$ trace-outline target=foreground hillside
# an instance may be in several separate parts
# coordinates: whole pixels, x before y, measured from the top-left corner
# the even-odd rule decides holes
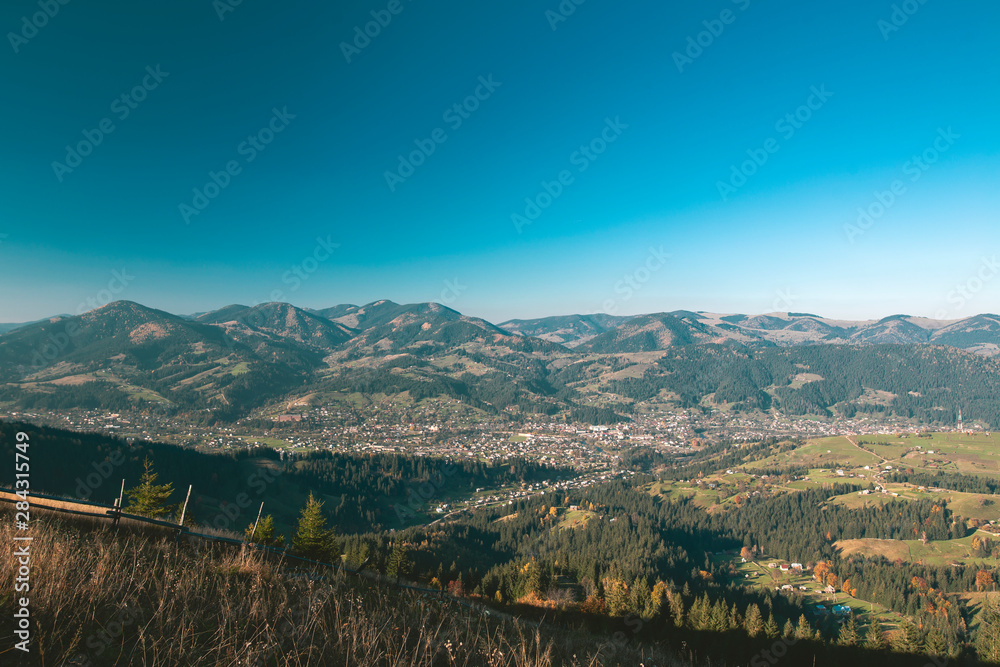
[[[331,570],[306,575],[283,561],[268,562],[257,552],[195,543],[177,545],[172,537],[154,533],[138,534],[46,518],[35,520],[33,551],[46,556],[32,564],[31,611],[35,627],[31,653],[17,664],[76,665],[355,665],[359,667],[449,665],[504,667],[679,665],[664,650],[581,633],[540,628],[536,624],[504,620],[475,607]],[[8,619],[13,612],[10,580],[5,578],[0,590],[0,610]],[[6,549],[0,561],[5,572],[17,571],[16,559]],[[2,539],[12,544],[12,524],[5,508]],[[3,664],[14,664],[10,643],[5,640]]]

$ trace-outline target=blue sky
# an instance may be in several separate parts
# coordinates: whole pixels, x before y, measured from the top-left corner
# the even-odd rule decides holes
[[[23,321],[123,298],[180,313],[279,299],[309,307],[377,300],[436,301],[492,321],[578,312],[632,313],[682,309],[734,312],[802,311],[860,320],[898,313],[954,318],[1000,310],[991,261],[999,246],[1000,55],[995,42],[1000,6],[984,1],[798,3],[755,0],[680,3],[543,2],[509,8],[499,3],[347,2],[331,8],[305,2],[177,3],[57,2],[13,0],[0,7],[0,116],[5,135],[0,159],[0,321]],[[66,147],[90,153],[76,160]]]

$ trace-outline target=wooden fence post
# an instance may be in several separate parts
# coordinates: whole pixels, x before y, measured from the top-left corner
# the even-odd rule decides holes
[[[184,519],[186,512],[187,507],[193,485],[189,485],[189,487],[183,507],[182,512],[179,523],[180,526],[183,526]]]
[[[258,515],[250,535],[250,542],[255,544],[256,531],[262,512],[264,502],[262,502],[259,510]]]
[[[124,493],[125,480],[123,477],[119,497],[115,503],[116,511],[114,517],[114,524],[116,528],[120,521],[122,510],[123,497]]]

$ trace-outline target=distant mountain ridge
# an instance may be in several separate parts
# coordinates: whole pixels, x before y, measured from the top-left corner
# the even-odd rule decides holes
[[[200,414],[199,419],[237,419],[258,410],[280,411],[353,395],[414,405],[428,398],[494,415],[540,413],[599,423],[623,420],[643,400],[680,401],[684,406],[720,401],[749,410],[841,411],[867,410],[876,396],[878,409],[949,418],[960,399],[970,417],[977,413],[1000,422],[1000,385],[1000,367],[992,357],[1000,350],[1000,316],[986,314],[947,322],[896,314],[879,320],[852,322],[799,313],[719,314],[683,310],[634,316],[576,315],[492,323],[435,303],[403,304],[382,300],[363,305],[346,304],[310,311],[286,303],[234,304],[210,312],[180,316],[122,300],[77,316],[57,316],[0,334],[0,404],[23,409],[56,409],[76,407],[143,408]],[[906,383],[889,384],[878,379],[882,369],[901,365],[911,369]],[[959,398],[961,375],[953,372],[963,363],[977,379]],[[803,367],[822,368],[822,374],[803,372]],[[881,404],[904,389],[888,406]],[[927,372],[927,384],[916,381]]]
[[[661,350],[665,346],[703,342],[720,342],[727,339],[749,347],[787,346],[821,344],[935,344],[952,346],[990,356],[1000,352],[1000,315],[982,314],[956,320],[936,320],[905,315],[893,315],[878,320],[856,321],[837,320],[804,313],[772,313],[753,315],[681,311],[624,317],[602,315],[573,315],[503,322],[499,326],[522,335],[529,335],[559,342],[568,347],[597,352],[634,351],[636,347]],[[670,342],[675,338],[651,333],[649,318],[658,318],[659,327],[671,329],[681,342]],[[640,343],[627,333],[637,326],[636,319],[643,323],[645,342]],[[580,321],[589,325],[583,334]],[[667,317],[673,318],[679,322],[670,322]]]

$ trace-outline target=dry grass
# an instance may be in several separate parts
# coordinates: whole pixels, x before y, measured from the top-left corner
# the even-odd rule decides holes
[[[642,647],[571,632],[556,633],[521,622],[501,619],[453,602],[338,573],[319,573],[295,570],[282,561],[270,562],[253,550],[206,545],[204,541],[176,544],[174,538],[155,531],[140,533],[84,519],[68,521],[33,514],[31,584],[32,644],[29,665],[338,665],[364,667],[600,667],[619,665],[674,666],[669,656]],[[13,580],[6,576],[0,583],[0,614],[8,619],[13,612]],[[12,634],[2,631],[0,664],[14,658]],[[12,548],[0,555],[0,570],[17,571]],[[0,539],[12,545],[12,520],[3,520]]]

